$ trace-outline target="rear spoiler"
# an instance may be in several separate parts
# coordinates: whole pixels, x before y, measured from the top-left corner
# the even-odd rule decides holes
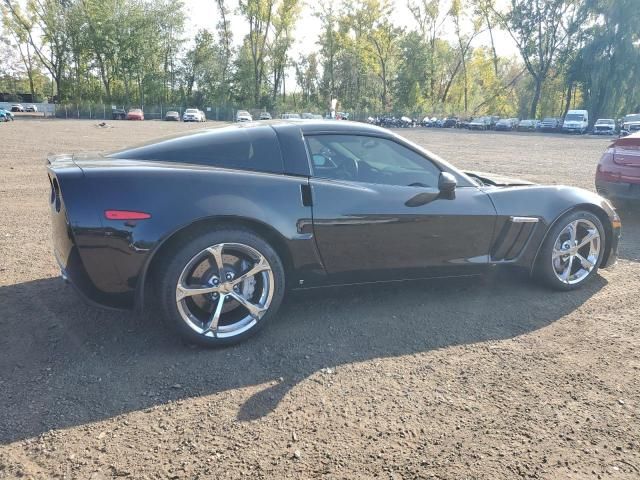
[[[47,154],[46,165],[48,167],[76,165],[73,158],[73,154]]]

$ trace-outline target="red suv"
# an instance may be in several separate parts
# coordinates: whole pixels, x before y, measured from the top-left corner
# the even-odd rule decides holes
[[[598,193],[607,198],[614,200],[640,200],[640,132],[629,136],[620,138],[613,142],[601,158],[597,167],[595,184]]]

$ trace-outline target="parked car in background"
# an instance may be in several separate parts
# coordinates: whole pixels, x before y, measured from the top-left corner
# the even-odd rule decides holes
[[[28,112],[37,112],[38,110],[36,105],[30,104],[25,107],[25,111]]]
[[[411,128],[415,126],[416,126],[416,124],[412,118],[408,116],[401,116],[399,120],[400,120],[399,125],[397,125],[401,128]]]
[[[469,129],[472,130],[487,130],[489,129],[491,125],[491,121],[490,117],[478,117],[474,119],[469,123]]]
[[[624,117],[622,121],[620,132],[620,136],[625,136],[635,132],[640,131],[640,112],[635,114],[629,114]]]
[[[562,122],[561,119],[554,117],[547,117],[542,120],[540,126],[540,130],[547,132],[556,132],[560,130],[562,126]]]
[[[562,131],[568,133],[576,133],[583,134],[587,132],[589,125],[589,116],[587,110],[569,110],[566,115],[563,122],[562,127]]]
[[[170,111],[166,112],[164,119],[166,121],[180,121],[180,116],[179,112],[175,111]]]
[[[0,108],[0,122],[7,122],[15,120],[13,114],[9,111],[2,108]]]
[[[444,128],[454,128],[456,127],[458,123],[458,119],[455,117],[448,117],[443,121],[442,126]]]
[[[432,118],[428,116],[426,116],[420,121],[420,125],[424,127],[431,127],[433,122],[435,122],[435,117],[432,121]]]
[[[144,114],[142,109],[134,108],[135,109],[130,109],[127,113],[126,119],[129,120],[140,120],[140,121],[144,120]]]
[[[203,122],[207,120],[204,114],[201,110],[194,108],[190,108],[185,110],[183,114],[183,118],[182,118],[184,122]]]
[[[271,114],[268,112],[261,112],[259,116],[259,120],[271,120],[272,118]]]
[[[517,128],[518,131],[535,131],[536,129],[537,124],[537,120],[531,119],[525,119],[519,121]]]
[[[599,119],[595,122],[592,133],[596,135],[614,135],[616,131],[616,124],[614,119]]]
[[[300,114],[294,113],[285,113],[281,115],[282,120],[283,119],[301,119],[301,118]]]
[[[10,111],[13,112],[24,112],[25,110],[24,106],[20,104],[14,104],[10,107]]]
[[[516,118],[505,118],[497,121],[495,127],[495,131],[510,131],[516,129],[518,126],[519,120]]]
[[[253,121],[253,117],[252,116],[248,111],[244,110],[238,110],[236,114],[236,122],[249,122]]]
[[[115,120],[125,120],[127,116],[127,111],[123,108],[116,108],[112,109],[112,119]]]
[[[585,286],[603,269],[615,263],[621,227],[620,219],[607,200],[590,191],[569,186],[541,185],[497,175],[463,171],[392,132],[360,122],[288,121],[213,129],[97,156],[65,155],[52,156],[47,159],[53,250],[62,275],[93,301],[114,308],[137,308],[153,304],[186,340],[209,346],[222,346],[245,340],[274,318],[288,287],[301,288],[435,277],[467,276],[492,271],[494,266],[507,264],[524,269],[554,290],[567,291]],[[429,310],[416,299],[415,311]]]
[[[630,135],[616,139],[603,154],[597,166],[595,184],[599,194],[612,200],[640,200],[640,130]]]

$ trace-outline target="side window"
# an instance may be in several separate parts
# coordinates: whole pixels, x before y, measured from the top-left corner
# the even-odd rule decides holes
[[[306,137],[312,163],[313,175],[317,177],[377,184],[405,186],[437,187],[440,171],[437,166],[427,159],[413,151],[391,140],[382,138],[359,135],[317,135]]]
[[[109,154],[110,158],[135,159],[207,165],[235,169],[275,173],[282,173],[284,168],[279,144],[274,130],[268,126],[258,126],[247,128],[239,128],[233,127],[214,130],[197,131],[189,135],[178,137]]]

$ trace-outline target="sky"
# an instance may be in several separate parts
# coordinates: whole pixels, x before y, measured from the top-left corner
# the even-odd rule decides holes
[[[312,3],[308,0],[303,0],[303,4],[301,17],[297,23],[295,35],[296,41],[292,49],[292,57],[296,58],[301,54],[306,54],[318,49],[316,44],[319,34],[320,22],[313,14]],[[193,28],[194,32],[201,28],[213,30],[218,20],[217,10],[214,0],[184,0],[188,19],[186,24]],[[392,19],[395,24],[407,28],[416,28],[416,24],[407,6],[407,0],[393,0],[394,7]],[[516,47],[508,33],[501,31],[494,31],[494,39],[498,56],[513,56],[518,54]],[[231,21],[235,42],[239,42],[241,38],[248,33],[246,25],[235,15]],[[490,45],[490,40],[488,32],[482,34],[474,41],[474,45]],[[450,24],[445,24],[443,29],[444,37],[455,41],[454,33]],[[506,0],[498,0],[498,3],[503,2]]]

